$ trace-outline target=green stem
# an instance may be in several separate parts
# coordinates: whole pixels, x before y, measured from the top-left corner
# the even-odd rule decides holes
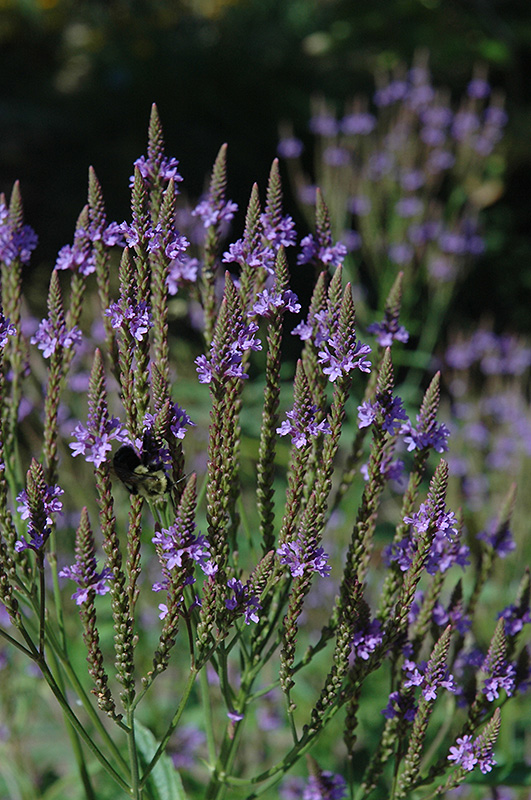
[[[128,738],[128,748],[130,765],[131,783],[131,797],[135,800],[141,800],[142,792],[140,781],[138,761],[138,756],[135,739],[134,720],[134,711],[129,710],[127,717],[129,730],[127,740]]]
[[[150,774],[162,755],[170,738],[178,724],[183,712],[197,676],[197,668],[193,667],[191,670],[178,707],[163,738],[160,743],[158,748],[151,761],[146,768],[139,785],[142,790]]]
[[[103,724],[98,713],[91,702],[87,694],[69,660],[67,653],[60,648],[58,643],[52,630],[48,626],[47,631],[47,640],[51,651],[59,658],[66,676],[81,702],[92,723],[107,747],[122,769],[127,770],[128,766],[126,762],[106,728]],[[128,729],[124,724],[117,721],[117,724],[128,734]]]
[[[23,653],[31,658],[33,657],[32,652],[28,649],[21,643],[15,639],[9,634],[7,632],[0,628],[0,636],[4,637],[9,643],[18,649]]]
[[[44,677],[65,715],[72,726],[90,750],[107,772],[123,790],[129,794],[129,785],[114,768],[96,745],[89,735],[72,710],[66,698],[62,693],[45,661],[41,658],[37,658],[36,661]]]
[[[84,787],[86,800],[97,800],[88,771],[84,755],[79,737],[75,729],[63,711],[65,725],[70,741],[82,783]],[[59,664],[54,653],[51,649],[51,657],[53,664],[53,672],[56,682],[64,696],[65,694],[64,683]]]
[[[201,703],[203,711],[203,717],[207,740],[207,746],[210,764],[214,764],[216,756],[215,742],[212,719],[212,711],[210,701],[210,697],[208,679],[206,669],[202,669],[199,675],[199,683],[200,687]]]
[[[61,595],[58,578],[57,562],[56,533],[55,528],[52,528],[49,540],[49,550],[47,554],[47,560],[51,569],[53,586],[53,593],[61,646],[65,653],[67,649],[66,644],[66,636],[65,632],[63,611]]]
[[[39,613],[39,652],[42,657],[44,657],[45,630],[45,582],[44,559],[44,554],[40,549],[37,554],[37,563],[39,574],[39,590],[40,594]]]

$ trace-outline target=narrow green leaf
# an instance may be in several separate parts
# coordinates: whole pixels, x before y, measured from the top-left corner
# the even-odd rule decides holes
[[[184,789],[179,772],[175,769],[169,755],[163,754],[152,771],[148,783],[154,800],[188,800]],[[135,738],[142,764],[145,768],[149,764],[158,747],[158,742],[149,729],[135,721]]]

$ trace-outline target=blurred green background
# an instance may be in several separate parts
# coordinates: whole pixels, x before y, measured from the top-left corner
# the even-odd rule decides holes
[[[510,121],[505,140],[508,168],[505,195],[485,213],[490,248],[461,288],[456,313],[472,321],[486,311],[492,314],[499,329],[531,330],[531,245],[527,232],[531,216],[531,8],[528,0],[375,0],[369,4],[342,0],[27,0],[0,0],[0,191],[9,192],[14,179],[20,178],[28,222],[37,230],[41,241],[32,264],[48,273],[59,247],[71,241],[75,219],[85,201],[88,164],[93,164],[102,183],[110,217],[120,221],[128,216],[127,182],[133,160],[144,152],[150,103],[157,102],[166,134],[167,152],[179,158],[184,190],[194,199],[200,192],[221,142],[229,142],[229,194],[244,210],[253,180],[265,186],[270,163],[275,154],[280,121],[292,121],[296,134],[306,138],[311,94],[322,93],[342,111],[343,102],[358,92],[372,93],[374,68],[410,62],[418,48],[428,48],[434,84],[449,86],[457,99],[469,80],[475,63],[487,64],[492,84],[506,93]]]

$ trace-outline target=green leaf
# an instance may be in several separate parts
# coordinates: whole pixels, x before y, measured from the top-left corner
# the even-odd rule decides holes
[[[163,754],[153,769],[148,780],[153,800],[187,800],[187,796],[183,787],[179,772],[175,769],[169,755]],[[159,744],[149,729],[135,721],[135,739],[140,756],[141,763],[144,768],[149,764],[157,749]]]

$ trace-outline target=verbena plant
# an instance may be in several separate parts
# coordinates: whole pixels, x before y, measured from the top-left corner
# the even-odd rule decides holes
[[[224,249],[221,239],[237,208],[226,197],[226,146],[218,153],[207,194],[192,212],[205,231],[198,254],[176,227],[179,176],[176,160],[166,157],[157,110],[152,108],[147,155],[134,164],[130,223],[108,223],[98,178],[90,171],[88,201],[79,218],[73,244],[62,249],[49,283],[48,316],[36,325],[21,296],[22,273],[37,240],[24,221],[18,186],[0,206],[2,268],[0,493],[2,634],[11,671],[1,690],[16,730],[16,705],[8,692],[27,658],[60,706],[78,769],[78,789],[71,780],[67,796],[155,798],[245,798],[278,796],[278,783],[305,757],[310,776],[284,784],[283,797],[439,797],[474,774],[491,774],[503,704],[526,690],[530,663],[521,628],[530,621],[528,572],[497,621],[481,618],[481,603],[497,558],[511,551],[512,487],[488,535],[467,540],[462,517],[447,508],[448,464],[440,456],[447,450],[448,428],[438,420],[440,374],[429,380],[419,408],[407,411],[396,392],[391,351],[408,336],[399,321],[403,274],[395,277],[373,349],[357,338],[352,287],[343,281],[342,253],[334,242],[325,199],[317,193],[315,233],[304,241],[304,258],[317,278],[307,313],[289,287],[287,249],[296,243],[293,221],[283,213],[278,163],[273,162],[263,212],[254,186],[241,239]],[[179,295],[186,298],[205,347],[196,349],[194,386],[187,357],[194,346],[175,338]],[[283,364],[283,337],[294,332],[302,339],[297,365]],[[21,787],[22,777],[4,766],[5,786]],[[59,777],[49,780],[39,796],[57,796]],[[70,270],[70,287],[62,286],[62,270]],[[186,394],[190,415],[180,405]]]
[[[403,319],[410,333],[419,340],[414,350],[402,355],[425,369],[443,329],[447,310],[475,258],[484,251],[486,244],[479,218],[480,211],[498,199],[503,191],[504,153],[500,145],[507,120],[502,93],[490,88],[485,70],[478,67],[463,96],[456,100],[448,89],[433,85],[426,54],[419,54],[410,70],[399,64],[391,74],[377,73],[374,97],[356,96],[340,114],[322,98],[316,99],[310,125],[313,149],[311,164],[301,156],[304,143],[284,127],[278,151],[285,162],[302,210],[308,220],[313,211],[316,184],[323,192],[330,210],[332,233],[349,252],[346,269],[354,285],[364,287],[357,298],[357,316],[370,317],[370,305],[381,308],[399,268],[405,274]]]

